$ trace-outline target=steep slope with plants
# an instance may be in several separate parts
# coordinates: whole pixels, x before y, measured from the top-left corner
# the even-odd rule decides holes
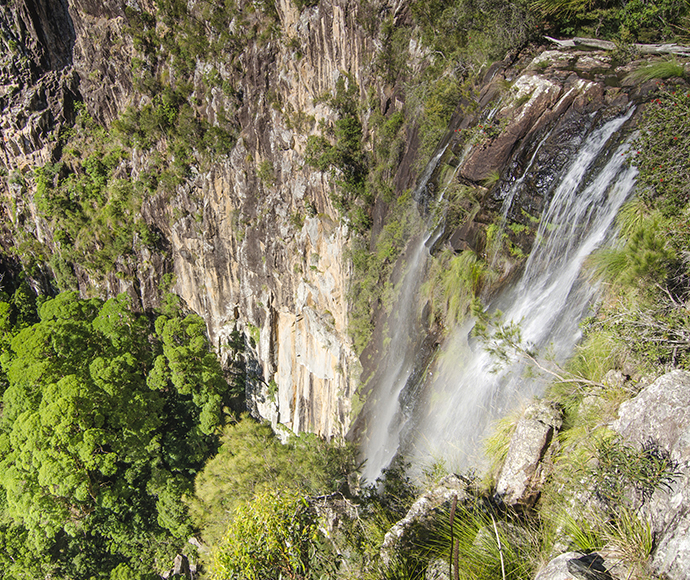
[[[173,290],[206,320],[212,342],[222,352],[236,328],[244,333],[253,360],[248,381],[252,411],[296,431],[309,430],[330,436],[347,433],[360,366],[357,357],[370,339],[376,305],[391,264],[404,245],[408,231],[392,223],[377,240],[390,206],[408,213],[412,202],[401,194],[413,186],[462,95],[470,88],[465,82],[489,60],[526,41],[534,30],[527,6],[489,3],[465,14],[455,6],[376,2],[276,3],[188,3],[168,0],[131,4],[76,1],[67,5],[50,2],[8,2],[3,13],[3,152],[7,253],[45,288],[78,289],[84,295],[115,295],[126,291],[143,309],[158,306],[161,276],[175,273]],[[489,21],[507,34],[487,34]],[[433,31],[438,21],[444,26],[441,38]]]
[[[683,446],[663,450],[618,429],[625,443],[609,433],[619,402],[637,393],[654,374],[687,367],[687,83],[682,59],[641,56],[633,42],[666,42],[688,33],[687,3],[455,0],[196,1],[0,0],[0,190],[3,341],[0,420],[0,571],[9,578],[146,578],[168,572],[176,552],[216,578],[415,577],[425,574],[533,578],[542,561],[570,548],[626,550],[624,578],[653,573],[683,574],[676,558],[683,541],[666,531],[680,511],[666,511],[667,497],[653,499],[664,514],[648,526],[635,512],[638,501],[675,485]],[[505,507],[509,495],[467,477],[441,481],[436,514],[414,519],[413,532],[392,553],[379,552],[388,528],[408,511],[414,492],[403,463],[391,463],[378,487],[358,488],[352,449],[307,435],[289,439],[287,431],[359,439],[377,419],[377,393],[396,326],[395,307],[417,246],[424,254],[426,230],[432,231],[415,331],[414,360],[396,421],[419,395],[440,342],[473,313],[487,326],[483,339],[502,357],[520,357],[560,378],[548,394],[564,412],[561,433],[551,424],[543,439],[561,443],[545,454],[529,498],[514,511]],[[586,324],[582,349],[566,369],[554,365],[521,340],[520,329],[485,315],[482,306],[518,276],[534,244],[548,186],[585,134],[622,115],[640,130],[628,162],[639,169],[638,195],[621,214],[619,244],[592,260],[607,288],[598,311]],[[613,53],[542,46],[543,34],[599,36],[618,43]],[[288,444],[281,446],[269,427],[233,415],[241,407],[267,420]],[[518,180],[529,180],[533,191],[500,210]],[[493,442],[498,464],[509,455],[509,426]],[[597,486],[597,504],[579,501],[589,484]],[[653,554],[652,528],[664,546]],[[630,518],[615,519],[621,505]]]

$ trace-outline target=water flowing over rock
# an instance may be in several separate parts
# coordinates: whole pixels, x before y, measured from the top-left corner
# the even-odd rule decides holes
[[[635,112],[630,94],[584,77],[595,63],[605,68],[611,63],[607,55],[565,54],[553,51],[540,53],[519,75],[508,68],[490,71],[478,101],[486,107],[478,116],[461,119],[455,132],[487,118],[487,136],[457,152],[458,175],[469,181],[482,180],[495,170],[503,174],[492,193],[504,219],[525,220],[524,214],[541,217],[535,241],[520,278],[490,300],[490,310],[502,310],[505,323],[520,324],[523,343],[548,352],[557,362],[566,359],[580,336],[578,322],[585,314],[598,289],[580,272],[586,257],[608,240],[615,215],[634,188],[636,170],[627,165],[628,145],[624,136],[630,129]],[[488,422],[542,391],[545,379],[525,376],[525,364],[517,358],[509,366],[492,373],[495,362],[471,336],[474,321],[468,321],[451,331],[414,395],[405,396],[410,387],[410,357],[394,367],[407,369],[403,374],[391,369],[387,378],[372,388],[371,433],[365,444],[366,477],[373,481],[397,450],[413,458],[418,467],[433,458],[444,458],[452,469],[459,470],[478,461],[477,448]],[[422,305],[411,309],[407,297],[395,316],[397,329],[414,324]],[[476,238],[467,223],[449,237],[459,251]],[[509,79],[512,83],[511,95],[502,96],[498,85]],[[395,357],[404,359],[407,346],[395,344]],[[382,408],[388,408],[388,427],[381,426],[380,415]],[[452,136],[448,149],[455,147]]]
[[[230,154],[209,166],[196,163],[182,185],[144,200],[141,217],[163,240],[155,251],[138,244],[101,279],[94,279],[82,268],[74,268],[80,291],[108,296],[126,292],[143,309],[159,307],[161,276],[175,274],[174,291],[206,321],[211,340],[224,357],[236,329],[247,338],[249,406],[253,413],[294,431],[312,431],[328,437],[351,434],[352,400],[363,370],[348,332],[351,228],[335,206],[333,177],[304,163],[308,137],[319,135],[319,122],[334,122],[337,113],[324,102],[324,94],[334,94],[339,79],[386,114],[403,111],[404,90],[381,83],[373,64],[381,48],[362,23],[374,19],[409,20],[409,3],[393,0],[363,3],[352,0],[327,0],[301,11],[292,0],[279,0],[274,4],[283,41],[249,42],[234,66],[201,58],[191,64],[190,91],[198,114],[212,125],[231,108],[241,132]],[[617,151],[618,133],[632,121],[632,103],[643,88],[618,88],[610,55],[589,51],[539,50],[528,56],[514,54],[490,67],[478,90],[476,110],[461,114],[461,106],[426,170],[411,169],[419,143],[417,128],[406,133],[392,180],[398,193],[410,188],[424,213],[430,206],[439,169],[451,156],[456,162],[453,177],[478,186],[498,171],[499,181],[483,205],[501,206],[506,219],[545,213],[538,238],[577,238],[577,247],[532,253],[518,294],[530,288],[551,300],[541,310],[557,312],[554,302],[568,303],[569,311],[547,320],[529,308],[531,297],[515,303],[509,317],[532,319],[544,332],[525,327],[525,337],[541,346],[554,341],[556,357],[565,356],[577,335],[576,322],[592,294],[576,276],[586,253],[602,242],[613,214],[634,175]],[[127,10],[156,12],[155,1],[11,0],[0,18],[3,30],[19,39],[27,54],[19,70],[6,58],[0,68],[0,156],[3,167],[14,176],[3,194],[17,206],[3,205],[4,218],[52,249],[56,246],[27,189],[30,168],[55,161],[58,131],[75,120],[75,101],[82,99],[89,114],[101,123],[112,123],[127,106],[147,104],[152,98],[137,91],[133,70],[138,56]],[[481,211],[455,231],[417,237],[405,255],[410,289],[402,291],[388,356],[379,370],[360,430],[367,460],[366,478],[373,481],[402,445],[422,457],[434,456],[439,445],[457,446],[459,457],[472,453],[454,426],[462,424],[477,437],[482,430],[474,420],[512,405],[513,383],[483,389],[483,395],[458,385],[450,366],[471,378],[478,372],[444,357],[426,371],[435,347],[435,337],[424,338],[418,317],[424,306],[416,301],[427,258],[442,235],[456,251],[484,251],[486,221]],[[606,209],[570,203],[590,177],[594,190],[607,192]],[[420,73],[430,59],[414,37],[407,48],[411,73]],[[153,152],[135,149],[128,169],[131,180],[141,177]],[[238,91],[236,102],[217,87],[207,92],[204,77],[215,66],[221,80]],[[536,277],[556,256],[569,266],[557,280]],[[466,340],[470,325],[451,334],[445,350],[474,348]],[[386,204],[380,200],[373,211],[374,229],[381,228]],[[555,237],[549,231],[573,211],[577,217]],[[592,222],[592,235],[581,241],[575,223]],[[449,392],[464,392],[477,406],[449,398]],[[506,292],[491,303],[504,309],[512,299]],[[525,381],[524,397],[540,390],[535,382]],[[426,406],[436,399],[446,402],[441,414]],[[554,289],[573,288],[571,293],[552,297]],[[260,167],[271,168],[271,176],[260,177]],[[372,130],[363,116],[363,133]],[[559,316],[574,322],[559,326]],[[155,34],[166,34],[160,21]],[[464,138],[474,131],[478,140]],[[504,280],[516,273],[503,271]]]

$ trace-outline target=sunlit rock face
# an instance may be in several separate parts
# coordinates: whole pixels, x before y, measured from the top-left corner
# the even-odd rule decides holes
[[[163,251],[152,251],[141,245],[117,263],[117,270],[98,280],[76,267],[81,292],[106,296],[127,292],[141,308],[158,307],[162,274],[175,274],[174,291],[206,321],[212,342],[224,356],[229,335],[237,329],[246,336],[249,365],[249,406],[253,413],[297,432],[308,430],[329,437],[347,433],[350,422],[350,401],[360,372],[347,330],[350,232],[331,200],[335,187],[331,176],[306,165],[304,155],[308,135],[320,135],[319,121],[334,121],[335,113],[321,97],[335,93],[339,77],[355,84],[358,101],[373,84],[371,62],[376,40],[361,27],[360,2],[337,0],[299,11],[290,0],[276,2],[280,34],[265,42],[249,42],[233,68],[221,61],[198,62],[191,80],[199,112],[211,123],[228,108],[228,96],[219,90],[205,91],[203,76],[212,68],[242,93],[241,104],[233,110],[240,127],[239,139],[230,154],[195,170],[189,180],[174,191],[148,198],[141,210],[146,222],[163,236]],[[26,70],[16,71],[11,58],[5,59],[0,94],[1,162],[7,170],[26,174],[4,194],[13,197],[22,226],[50,248],[53,236],[33,205],[30,169],[58,159],[57,136],[61,126],[75,118],[74,102],[82,99],[90,116],[109,125],[128,106],[146,104],[148,97],[137,93],[132,71],[135,49],[126,14],[127,7],[155,13],[155,2],[14,0],[2,16],[6,30],[14,30],[27,51]],[[126,169],[134,180],[145,170],[153,151],[134,151]],[[394,14],[401,7],[382,1],[371,14]],[[385,102],[384,87],[373,87],[375,95]],[[5,209],[7,222],[21,223]],[[399,100],[386,106],[401,108]]]
[[[308,136],[321,134],[320,122],[333,123],[337,117],[326,96],[335,94],[339,79],[354,88],[355,100],[368,105],[359,111],[366,143],[371,131],[368,118],[375,107],[386,114],[403,109],[404,86],[387,84],[376,71],[376,57],[383,43],[373,32],[384,18],[409,23],[409,1],[386,0],[364,3],[353,0],[325,0],[299,11],[292,0],[276,1],[278,33],[267,38],[250,40],[232,63],[220,58],[197,59],[188,78],[195,114],[212,124],[226,114],[237,120],[238,140],[228,155],[192,160],[191,174],[182,185],[146,198],[140,214],[162,240],[155,250],[134,239],[132,254],[119,258],[114,270],[98,278],[77,265],[74,270],[82,294],[108,296],[127,291],[136,306],[145,309],[159,307],[163,274],[174,274],[173,290],[206,321],[213,345],[226,357],[230,335],[237,329],[245,336],[249,361],[249,407],[253,413],[296,432],[307,430],[329,437],[351,432],[352,398],[362,370],[348,333],[351,230],[332,201],[337,189],[332,176],[307,165],[305,155]],[[35,210],[31,169],[60,159],[58,132],[75,119],[78,100],[96,121],[109,125],[128,106],[144,106],[152,100],[136,90],[137,53],[127,9],[156,13],[155,0],[8,0],[0,22],[18,48],[0,53],[0,167],[13,178],[1,181],[3,223],[12,225],[0,234],[0,244],[13,247],[17,230],[35,238],[51,252],[57,246],[49,227]],[[472,129],[490,109],[501,134],[469,151],[458,176],[478,185],[495,171],[509,176],[529,162],[537,142],[557,116],[585,117],[605,104],[624,108],[629,101],[623,90],[606,88],[602,77],[611,63],[599,53],[545,51],[494,65],[485,78],[474,114],[454,116],[457,129]],[[414,162],[419,139],[414,126],[405,135],[398,170],[391,180],[398,193],[416,186]],[[134,180],[145,172],[158,151],[135,150],[119,169]],[[416,75],[432,58],[412,35],[406,65]],[[455,249],[481,245],[483,223],[476,221],[456,236]],[[542,201],[534,196],[516,199],[511,209],[519,218],[522,209],[538,214]],[[232,97],[218,87],[207,88],[204,78],[213,69],[236,93]],[[373,212],[374,230],[384,223],[387,205],[379,199]],[[384,354],[373,347],[362,359],[372,369]],[[556,160],[565,147],[543,147]],[[168,32],[159,20],[155,32],[160,38]]]

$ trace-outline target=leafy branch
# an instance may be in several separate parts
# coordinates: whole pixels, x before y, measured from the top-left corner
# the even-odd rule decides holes
[[[541,357],[533,344],[523,339],[520,322],[502,320],[503,314],[500,310],[490,313],[484,309],[480,301],[476,298],[472,305],[472,312],[476,319],[473,335],[479,339],[485,351],[495,360],[490,372],[498,372],[506,366],[520,361],[550,376],[558,382],[569,383],[601,388],[608,388],[602,383],[588,379],[580,374],[568,371],[553,361],[546,361]]]

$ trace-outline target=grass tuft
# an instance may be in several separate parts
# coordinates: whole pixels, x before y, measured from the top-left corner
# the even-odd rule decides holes
[[[625,81],[645,82],[651,80],[658,79],[660,80],[672,78],[686,78],[686,72],[683,65],[674,60],[654,63],[636,70],[626,76]]]

